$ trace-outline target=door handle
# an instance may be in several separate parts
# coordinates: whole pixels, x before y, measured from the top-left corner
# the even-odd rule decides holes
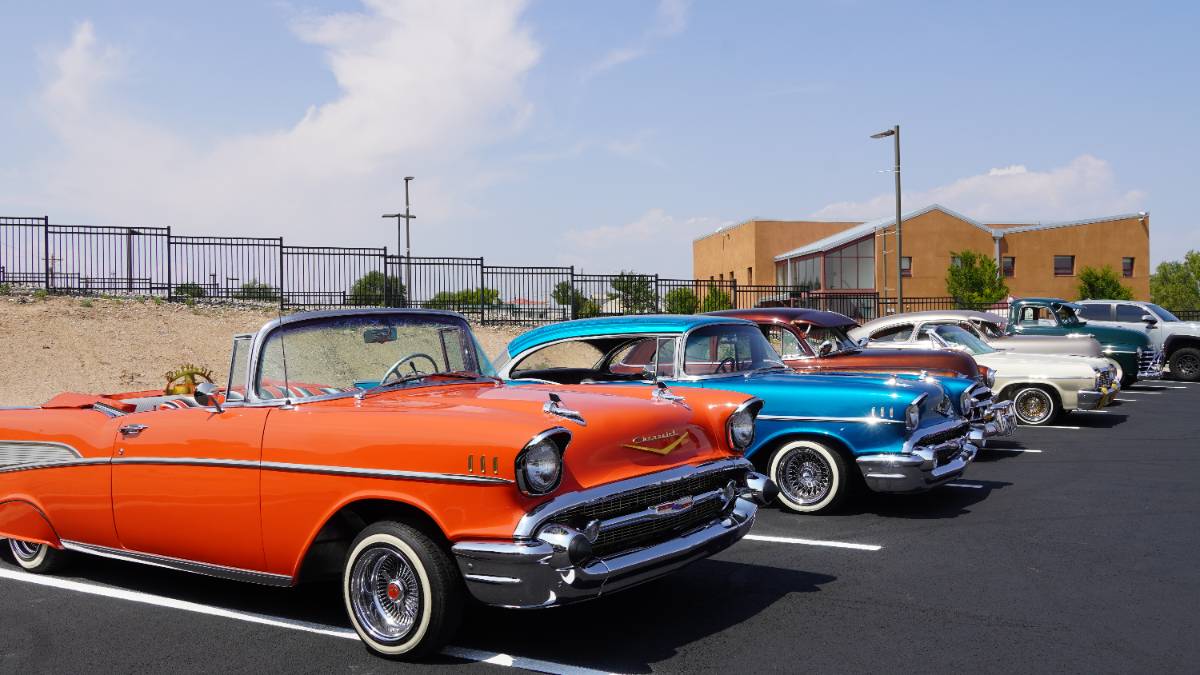
[[[125,425],[119,428],[119,432],[124,436],[136,436],[149,427],[147,425],[139,424],[131,424],[129,425]]]

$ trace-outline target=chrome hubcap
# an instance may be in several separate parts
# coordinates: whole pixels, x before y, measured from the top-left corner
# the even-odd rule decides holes
[[[1034,390],[1021,393],[1016,402],[1016,412],[1022,421],[1028,423],[1038,423],[1045,420],[1051,411],[1052,405],[1048,395],[1041,391]]]
[[[10,548],[14,556],[23,561],[29,562],[35,559],[41,551],[41,548],[44,544],[33,543],[9,539]]]
[[[821,454],[810,448],[798,448],[788,452],[781,461],[778,471],[778,486],[791,501],[806,505],[818,503],[828,495],[833,481],[832,469]]]
[[[415,627],[421,612],[421,601],[418,577],[407,557],[395,549],[383,544],[368,549],[362,553],[354,563],[350,576],[351,603],[358,621],[365,631],[374,639],[381,642],[397,642],[407,636]]]

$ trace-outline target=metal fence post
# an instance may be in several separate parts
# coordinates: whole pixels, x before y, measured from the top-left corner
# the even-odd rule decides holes
[[[286,305],[285,300],[285,291],[284,260],[283,237],[278,237],[279,262],[278,277],[279,301],[279,307],[281,312],[285,309]]]
[[[570,319],[574,320],[578,318],[578,305],[577,301],[578,293],[575,287],[575,268],[573,264],[570,268],[569,279],[568,310]]]
[[[51,259],[49,229],[48,216],[43,216],[43,249],[44,271],[44,283],[45,289],[49,292],[51,288],[51,267],[52,269]]]
[[[166,249],[166,274],[167,300],[170,301],[172,296],[172,248],[173,234],[169,225],[167,228]]]
[[[740,309],[738,298],[738,291],[736,278],[731,278],[731,291],[732,295],[731,300],[732,309]]]
[[[482,256],[478,258],[478,278],[479,282],[476,295],[479,304],[480,320],[481,325],[488,325],[488,304],[484,298],[485,281],[484,280],[484,259]]]

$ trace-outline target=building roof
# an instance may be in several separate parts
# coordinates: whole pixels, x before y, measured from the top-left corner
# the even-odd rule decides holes
[[[699,326],[728,323],[745,323],[739,319],[728,317],[697,315],[629,315],[575,320],[546,325],[526,332],[511,341],[506,348],[508,355],[514,356],[536,345],[568,339],[620,335],[679,334]]]
[[[920,209],[903,214],[902,219],[907,221],[935,210],[939,211],[968,223],[987,233],[994,238],[1000,238],[1012,234],[1143,217],[1143,213],[1122,214],[1071,221],[1024,223],[1015,223],[1011,222],[998,225],[988,225],[936,203]],[[891,216],[862,223],[819,240],[776,256],[773,260],[780,261],[828,251],[870,235],[895,224],[896,218]]]

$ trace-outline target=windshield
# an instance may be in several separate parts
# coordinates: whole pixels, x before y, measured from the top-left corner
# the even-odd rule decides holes
[[[1054,305],[1054,310],[1057,316],[1059,323],[1064,326],[1078,325],[1080,322],[1074,310],[1070,305]]]
[[[986,321],[978,320],[972,320],[971,323],[982,337],[989,338],[999,338],[1004,337],[1004,331],[998,324]]]
[[[468,325],[459,318],[398,313],[394,314],[337,316],[285,326],[272,332],[264,345],[255,380],[256,393],[263,399],[318,396],[361,390],[387,383],[442,373],[461,374],[466,377],[480,374],[480,356]]]
[[[1169,311],[1153,303],[1146,303],[1145,306],[1152,310],[1159,318],[1161,320],[1165,322],[1179,322],[1181,320]]]
[[[684,363],[684,374],[698,376],[744,372],[770,368],[785,368],[781,358],[755,325],[713,325],[700,328],[690,333],[685,346]]]
[[[857,344],[851,340],[841,327],[825,327],[809,326],[803,336],[804,341],[808,344],[812,352],[820,356],[841,352],[858,350]]]
[[[933,330],[937,335],[948,343],[965,347],[973,354],[977,355],[982,354],[992,353],[996,351],[975,335],[957,326],[938,326]]]

